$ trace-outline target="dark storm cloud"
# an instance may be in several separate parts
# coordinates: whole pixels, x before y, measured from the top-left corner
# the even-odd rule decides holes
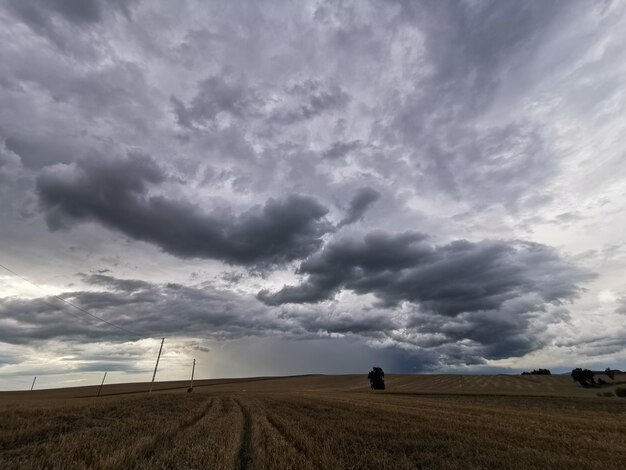
[[[276,309],[266,307],[251,296],[209,286],[192,287],[169,283],[161,284],[129,279],[121,279],[106,275],[80,275],[86,283],[102,290],[64,292],[61,297],[107,320],[144,337],[177,336],[205,337],[215,339],[232,339],[253,336],[272,336],[278,334],[282,337],[302,340],[333,336],[359,338],[385,348],[384,356],[401,351],[414,358],[421,358],[420,369],[427,369],[443,364],[482,364],[487,359],[520,356],[545,344],[540,334],[549,324],[567,320],[568,314],[564,307],[545,305],[546,299],[538,293],[521,293],[515,298],[503,301],[497,309],[465,312],[452,317],[415,308],[399,312],[394,309],[370,308],[345,309],[341,307],[303,306],[294,305]],[[56,340],[77,341],[124,341],[137,338],[86,316],[53,298],[26,299],[4,298],[0,300],[0,342],[15,344]],[[392,270],[404,265],[399,252],[390,255]],[[371,260],[371,267],[380,266],[385,262],[382,257]],[[423,256],[416,250],[407,255],[414,260]],[[424,237],[406,234],[405,238],[419,240]],[[385,245],[382,239],[378,246]]]
[[[64,18],[68,21],[74,23],[90,23],[99,21],[101,18],[101,5],[99,0],[9,0],[8,5],[14,11],[28,24],[40,26],[44,26],[49,20],[50,14],[57,14]]]
[[[345,216],[337,226],[340,227],[354,223],[363,219],[365,213],[369,208],[372,205],[381,197],[381,193],[371,188],[365,187],[363,188],[359,188],[350,203],[347,212]]]
[[[360,141],[353,141],[349,142],[336,142],[331,145],[327,150],[322,153],[322,157],[333,160],[336,159],[340,159],[344,157],[354,150],[358,149],[362,145]]]
[[[97,275],[86,276],[82,278],[90,285],[104,289],[99,291],[75,291],[63,293],[61,297],[110,322],[146,337],[153,337],[161,335],[191,335],[225,339],[257,335],[261,336],[278,333],[300,338],[325,332],[359,333],[394,324],[380,312],[359,318],[346,313],[331,316],[326,312],[314,312],[310,315],[295,312],[280,314],[258,302],[254,297],[208,287],[189,287],[171,283],[161,284]],[[34,299],[0,298],[0,341],[12,344],[24,344],[30,341],[41,341],[54,339],[95,340],[109,339],[114,341],[137,339],[130,334],[102,323],[82,314],[52,297]]]
[[[389,331],[402,326],[402,323],[395,319],[390,312],[381,310],[363,311],[357,314],[347,311],[331,311],[324,309],[303,309],[305,310],[285,311],[280,314],[280,319],[291,326],[298,333],[302,335],[321,333],[355,334],[367,337],[382,337]]]
[[[69,154],[70,147],[61,142],[51,142],[45,138],[28,136],[10,135],[5,140],[6,148],[19,155],[25,166],[33,167],[37,168],[46,165],[61,162],[70,162]]]
[[[73,312],[65,313],[62,302],[52,297],[44,297],[37,299],[26,299],[4,298],[0,299],[0,323],[2,327],[0,331],[0,341],[11,344],[26,344],[34,340],[45,340],[58,337],[64,337],[69,334],[77,337],[90,336],[90,325]]]
[[[115,160],[98,159],[82,160],[69,165],[59,165],[44,169],[37,180],[37,191],[49,228],[55,230],[69,227],[73,222],[96,221],[105,226],[119,231],[134,239],[154,243],[165,251],[180,257],[212,258],[234,264],[251,265],[277,264],[304,258],[321,248],[323,235],[333,228],[325,218],[328,210],[314,198],[300,195],[291,195],[281,199],[269,199],[264,206],[256,206],[239,215],[202,213],[199,208],[188,203],[148,194],[148,183],[162,183],[166,178],[165,173],[148,157],[138,154],[130,154],[127,158]]]
[[[131,285],[142,281],[107,278],[87,278],[91,284],[106,288],[114,284],[118,286],[112,291],[79,291],[63,293],[62,297],[88,311],[133,332],[146,337],[165,334],[184,334],[194,332],[223,336],[247,323],[249,330],[254,330],[254,318],[246,323],[246,310],[239,310],[245,302],[226,292],[188,288],[170,285],[146,284],[138,291]],[[123,340],[138,339],[134,335],[99,322],[77,311],[53,298],[46,298],[27,300],[5,298],[0,300],[0,317],[12,319],[11,324],[5,325],[0,334],[0,341],[15,344],[21,344],[36,340],[65,339],[94,340],[99,339]],[[130,286],[130,290],[119,290],[124,285]],[[232,304],[237,299],[237,305]]]
[[[69,22],[77,25],[93,23],[101,21],[103,17],[103,12],[107,9],[116,9],[128,16],[130,15],[130,7],[138,0],[9,0],[8,5],[24,22],[36,28],[46,28],[50,26],[50,15],[58,15]]]
[[[397,235],[374,231],[360,240],[344,239],[329,243],[321,252],[304,261],[298,271],[308,277],[299,286],[285,286],[276,293],[261,291],[258,297],[269,306],[287,303],[309,303],[331,299],[343,288],[359,294],[373,293],[384,305],[393,306],[405,301],[417,303],[422,309],[444,315],[455,316],[463,312],[498,309],[507,301],[529,294],[538,295],[542,303],[555,303],[575,298],[580,291],[578,284],[591,278],[588,273],[563,261],[552,249],[543,245],[527,242],[486,241],[475,243],[463,240],[455,241],[446,245],[434,246],[427,242],[425,235],[409,232]]]
[[[463,312],[453,317],[432,312],[416,311],[410,318],[406,325],[409,331],[414,331],[417,335],[410,341],[419,347],[436,350],[447,357],[446,363],[481,364],[487,359],[500,359],[510,357],[520,357],[549,343],[553,338],[545,332],[549,325],[570,321],[569,313],[563,306],[547,303],[539,293],[525,293],[504,302],[494,309]]]
[[[106,287],[116,291],[120,291],[128,293],[132,293],[150,287],[150,284],[144,281],[129,279],[121,279],[101,273],[98,274],[82,275],[83,279],[89,284],[97,285]],[[102,270],[106,272],[110,270]]]
[[[303,262],[297,273],[308,275],[304,283],[298,286],[284,286],[279,292],[272,294],[265,290],[259,292],[259,299],[269,305],[278,305],[286,303],[303,303],[318,302],[332,298],[347,282],[364,270],[375,274],[397,272],[412,266],[429,253],[421,242],[427,237],[423,234],[409,232],[397,235],[388,235],[382,232],[369,233],[361,242],[345,239],[329,243],[321,253]]]

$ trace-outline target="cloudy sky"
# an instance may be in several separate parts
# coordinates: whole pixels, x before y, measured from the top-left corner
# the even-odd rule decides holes
[[[160,379],[186,378],[193,357],[201,377],[311,373],[365,373],[374,364],[390,372],[515,372],[540,366],[562,371],[577,367],[626,367],[626,152],[626,3],[605,1],[492,2],[488,1],[312,1],[0,0],[0,263],[25,278],[0,269],[0,375],[3,389],[28,387],[36,374],[41,387],[96,383],[106,370],[114,381],[149,380],[161,337],[166,337]],[[120,327],[109,326],[60,301],[57,296]]]

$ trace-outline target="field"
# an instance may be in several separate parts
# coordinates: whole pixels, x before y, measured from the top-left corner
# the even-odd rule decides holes
[[[192,393],[186,393],[185,382],[158,383],[151,394],[145,393],[146,384],[105,385],[102,397],[95,397],[97,386],[45,391],[0,393],[0,468],[151,468],[450,468],[626,468],[626,398],[596,396],[599,390],[583,389],[566,376],[454,376],[447,375],[389,376],[386,392],[370,392],[365,376],[314,376],[198,381]],[[624,374],[615,381],[626,381]]]

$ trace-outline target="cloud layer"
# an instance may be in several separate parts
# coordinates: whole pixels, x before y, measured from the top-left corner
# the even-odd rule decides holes
[[[232,264],[252,265],[259,264],[278,264],[306,257],[322,246],[321,236],[330,230],[331,226],[324,218],[328,210],[312,197],[291,195],[280,200],[271,199],[262,206],[256,206],[239,215],[225,214],[205,214],[197,207],[186,202],[148,194],[148,183],[162,183],[167,177],[149,157],[133,154],[122,160],[83,160],[71,165],[62,165],[44,170],[36,182],[40,202],[46,213],[46,219],[50,229],[57,230],[77,221],[97,221],[105,226],[119,231],[135,239],[154,243],[167,252],[184,258],[193,257],[218,259]]]
[[[251,295],[242,296],[231,291],[207,286],[186,286],[171,283],[157,284],[99,274],[83,275],[83,282],[96,290],[69,291],[61,294],[64,299],[128,330],[139,332],[136,337],[126,332],[98,322],[53,297],[45,297],[30,299],[0,298],[1,328],[0,342],[15,345],[36,344],[40,342],[61,341],[71,344],[104,341],[124,341],[165,336],[203,338],[208,340],[231,341],[252,336],[269,338],[277,336],[303,341],[319,338],[344,337],[365,341],[373,347],[411,351],[415,357],[421,357],[420,370],[428,370],[438,366],[443,359],[450,364],[482,364],[485,360],[522,355],[540,346],[543,340],[537,334],[549,325],[568,318],[567,309],[548,301],[536,292],[519,293],[491,308],[467,309],[456,315],[410,307],[397,311],[368,307],[364,309],[338,306],[291,307],[278,310],[263,306]]]
[[[619,228],[626,225],[626,161],[623,157],[626,57],[626,6],[620,2],[364,1],[259,2],[203,1],[6,0],[0,3],[0,219],[0,260],[42,289],[0,272],[0,372],[15,375],[46,357],[60,371],[88,353],[96,364],[122,366],[123,357],[110,352],[123,343],[133,361],[154,348],[150,339],[137,340],[70,315],[51,294],[57,294],[140,334],[178,336],[181,356],[206,339],[230,351],[214,364],[243,364],[240,370],[255,371],[260,362],[245,341],[259,345],[260,356],[289,349],[288,358],[276,363],[306,363],[317,348],[352,360],[345,371],[368,369],[375,357],[395,371],[558,367],[622,361],[626,245]],[[137,361],[128,370],[146,369]],[[320,360],[318,371],[332,370]]]
[[[533,243],[523,242],[485,241],[477,243],[461,240],[440,246],[434,246],[427,242],[428,236],[414,232],[391,234],[384,232],[367,233],[362,240],[342,239],[330,243],[319,253],[300,264],[299,273],[306,276],[302,284],[295,286],[285,286],[277,292],[262,291],[257,295],[264,303],[271,305],[318,302],[331,299],[344,288],[359,294],[373,294],[383,306],[392,307],[404,301],[416,303],[424,310],[447,316],[456,316],[464,312],[496,310],[512,300],[532,296],[535,308],[548,303],[556,304],[576,298],[580,291],[579,283],[590,280],[592,276],[587,272],[565,262],[551,248]]]

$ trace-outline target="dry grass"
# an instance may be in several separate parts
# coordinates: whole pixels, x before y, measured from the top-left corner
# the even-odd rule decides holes
[[[72,395],[86,396],[84,390],[41,392],[37,394],[0,394],[0,468],[300,468],[626,468],[626,400],[616,397],[574,396],[580,392],[559,377],[540,377],[533,387],[513,392],[518,377],[472,377],[432,376],[390,377],[388,392],[370,392],[365,377],[311,377],[207,382],[190,394],[178,391],[90,398],[68,398]],[[501,389],[479,391],[489,382],[501,384]],[[568,391],[560,396],[533,396]],[[456,387],[459,382],[467,384],[465,389]],[[128,390],[137,392],[135,383]]]

